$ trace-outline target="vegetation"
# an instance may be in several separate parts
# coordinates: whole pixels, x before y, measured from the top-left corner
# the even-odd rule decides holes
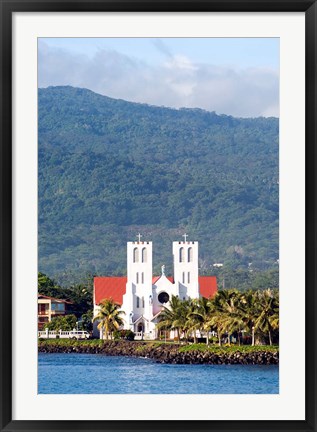
[[[116,340],[127,340],[131,341],[134,340],[135,335],[133,331],[129,330],[121,329],[122,330],[117,330],[113,332],[113,339]]]
[[[121,316],[124,312],[120,309],[120,305],[116,304],[112,299],[104,299],[100,304],[100,309],[93,319],[93,321],[99,321],[98,329],[102,331],[105,336],[106,340],[108,340],[110,335],[111,340],[113,337],[113,332],[118,330],[123,324],[123,320]]]
[[[179,342],[182,336],[187,341],[192,336],[195,345],[197,341],[197,330],[202,336],[206,334],[206,343],[209,344],[208,332],[214,332],[218,337],[218,341],[219,347],[224,342],[230,346],[233,337],[239,344],[248,342],[248,338],[251,334],[250,342],[253,347],[256,343],[256,337],[258,343],[265,344],[267,340],[269,345],[273,345],[273,339],[278,341],[279,319],[279,299],[278,292],[269,289],[262,291],[249,291],[241,293],[237,290],[221,290],[212,298],[208,300],[204,298],[189,300],[180,300],[178,297],[172,296],[169,307],[164,307],[159,319],[158,328],[166,330],[176,330]]]
[[[162,262],[166,264],[167,275],[172,271],[171,240],[180,239],[186,229],[191,238],[200,241],[200,269],[202,275],[220,271],[211,266],[215,263],[224,263],[219,279],[224,288],[260,289],[277,287],[278,276],[269,273],[277,270],[278,248],[278,133],[278,119],[272,118],[241,119],[196,109],[171,109],[116,100],[82,89],[67,87],[50,87],[39,91],[39,150],[38,161],[39,195],[39,267],[41,271],[52,276],[63,286],[82,284],[87,288],[82,280],[87,274],[110,275],[126,275],[125,241],[135,239],[140,230],[144,240],[151,240],[161,246],[154,249],[154,272],[158,273]],[[258,277],[260,271],[265,273],[269,279]]]
[[[278,344],[270,346],[264,345],[253,346],[247,345],[239,346],[235,345],[227,346],[207,345],[203,343],[199,343],[197,344],[187,344],[178,347],[178,352],[189,352],[194,351],[220,353],[234,353],[239,352],[243,353],[262,352],[278,352],[279,350]],[[78,340],[70,339],[43,339],[39,339],[39,345],[44,346],[69,346],[74,347],[105,346],[112,341],[106,341],[99,339]],[[145,342],[135,341],[136,351],[142,352],[146,352],[151,349],[155,349],[159,347],[169,347],[174,348],[174,344],[159,342],[161,343]]]
[[[44,328],[50,330],[54,330],[58,331],[61,330],[66,331],[70,331],[77,328],[77,319],[75,315],[69,314],[69,315],[54,317],[50,322],[46,323],[45,322]]]
[[[278,345],[274,345],[270,346],[264,345],[253,346],[249,345],[238,346],[236,345],[224,346],[208,345],[201,343],[197,344],[192,344],[186,345],[179,347],[179,352],[188,352],[195,351],[203,352],[224,353],[236,353],[238,352],[243,353],[262,352],[260,351],[267,352],[278,352],[279,350]]]
[[[80,320],[79,321],[79,330],[85,330],[89,332],[92,332],[93,328],[93,310],[89,310],[88,312],[82,315]]]
[[[39,341],[39,345],[44,346],[48,345],[55,346],[79,346],[77,347],[84,346],[102,346],[104,343],[104,341],[100,339],[89,339],[85,340],[83,339],[79,340],[75,339],[63,339],[65,338],[57,339],[48,339],[40,338]]]
[[[86,285],[80,284],[72,285],[66,288],[60,286],[52,279],[40,272],[38,274],[38,293],[40,294],[59,299],[69,300],[72,304],[72,310],[78,321],[82,329],[90,331],[92,328],[92,324],[91,324],[93,312],[93,289],[92,276]]]
[[[278,341],[279,319],[279,299],[278,290],[269,288],[262,290],[254,290],[240,291],[236,289],[219,290],[213,298],[209,299],[204,298],[196,299],[180,300],[177,296],[172,296],[169,303],[169,307],[164,307],[160,316],[159,329],[168,331],[175,330],[177,335],[177,340],[193,338],[194,345],[197,341],[197,333],[205,337],[207,345],[209,344],[209,333],[213,332],[217,336],[219,346],[224,342],[230,345],[233,337],[239,345],[243,342],[253,345],[257,342],[268,343],[272,345],[274,341]],[[93,320],[92,301],[92,294],[88,295],[89,291],[81,287],[62,288],[44,274],[38,273],[38,287],[39,293],[57,298],[67,299],[73,302],[73,314],[54,318],[44,326],[50,330],[71,330],[77,327],[81,330],[92,331],[92,321],[100,321],[98,327],[105,332],[107,338],[110,333],[111,338],[133,340],[134,334],[129,330],[119,329],[123,325],[121,308],[110,299],[104,300],[98,315]],[[211,342],[216,342],[214,336]]]

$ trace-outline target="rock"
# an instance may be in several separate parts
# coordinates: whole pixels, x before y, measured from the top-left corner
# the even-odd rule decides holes
[[[273,364],[279,364],[279,355],[278,351],[262,351],[243,352],[238,351],[234,352],[226,351],[215,352],[211,351],[193,351],[179,352],[180,344],[158,344],[149,342],[139,341],[129,342],[131,341],[120,341],[104,341],[103,345],[98,345],[76,341],[67,345],[60,341],[52,342],[40,341],[38,347],[39,352],[48,353],[72,353],[70,352],[83,353],[102,354],[112,356],[120,355],[124,356],[145,357],[153,359],[157,362],[177,364]]]

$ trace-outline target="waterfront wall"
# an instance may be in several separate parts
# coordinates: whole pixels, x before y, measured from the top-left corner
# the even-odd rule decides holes
[[[42,353],[88,353],[101,354],[113,356],[125,356],[144,357],[149,358],[161,363],[180,364],[256,364],[260,365],[279,364],[279,353],[277,348],[267,347],[224,347],[210,346],[212,347],[171,344],[167,344],[154,342],[104,341],[67,341],[51,340],[49,341],[39,341],[38,350]]]

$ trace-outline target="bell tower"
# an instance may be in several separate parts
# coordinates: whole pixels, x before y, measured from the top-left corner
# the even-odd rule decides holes
[[[152,242],[141,241],[141,234],[138,234],[138,240],[133,242],[127,242],[127,277],[126,292],[123,298],[123,308],[125,312],[125,322],[129,321],[129,325],[128,328],[131,328],[131,323],[142,316],[152,317]]]
[[[152,283],[152,242],[145,242],[141,241],[141,234],[138,234],[138,241],[134,242],[127,242],[127,281],[131,282],[137,286]]]
[[[188,234],[183,234],[184,241],[174,242],[173,243],[174,278],[176,284],[178,284],[179,296],[182,299],[190,297],[193,298],[199,298],[198,267],[198,241],[187,241]]]

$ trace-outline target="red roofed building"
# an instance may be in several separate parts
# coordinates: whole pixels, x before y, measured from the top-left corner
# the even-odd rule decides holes
[[[126,290],[127,277],[94,277],[94,304],[99,305],[103,299],[111,299],[118,304],[122,305],[123,301],[123,295],[125,294]]]
[[[167,308],[172,295],[177,296],[182,299],[203,297],[208,298],[213,297],[217,291],[217,282],[215,276],[198,276],[198,242],[190,242],[185,240],[181,242],[173,242],[174,277],[166,277],[164,264],[161,276],[152,276],[152,242],[141,242],[139,234],[139,242],[127,242],[127,277],[94,277],[94,316],[100,309],[100,303],[105,299],[111,299],[120,305],[124,313],[124,329],[130,329],[136,334],[136,338],[154,339],[158,336],[156,326],[158,317],[165,304]],[[94,335],[98,334],[97,326],[95,322]]]
[[[103,299],[111,299],[118,304],[122,305],[123,301],[123,295],[125,294],[126,290],[127,277],[94,277],[94,304],[99,305]],[[198,276],[200,296],[207,298],[213,297],[217,291],[217,283],[216,276]],[[153,285],[159,280],[161,276],[154,276],[153,279]],[[166,277],[172,284],[173,282],[173,277]]]
[[[216,276],[198,276],[199,284],[200,297],[210,298],[214,296],[217,292],[217,281]]]

